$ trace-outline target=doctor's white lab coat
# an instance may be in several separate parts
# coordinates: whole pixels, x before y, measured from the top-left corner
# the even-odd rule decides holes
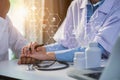
[[[68,10],[67,15],[63,23],[60,27],[56,34],[55,34],[54,38],[57,42],[61,44],[65,47],[70,48],[74,48],[78,46],[85,46],[89,44],[89,42],[95,41],[96,42],[97,42],[103,46],[106,51],[111,52],[114,45],[117,39],[120,32],[120,0],[105,0],[103,4],[100,7],[99,6],[91,17],[88,23],[87,22],[87,8],[88,0],[74,0],[70,6]]]
[[[16,29],[13,25],[8,17],[5,18],[7,19],[4,19],[0,17],[0,61],[7,60],[8,60],[8,51],[9,47],[14,53],[17,53],[15,54],[17,58],[18,56],[19,58],[20,54],[21,50],[23,46],[25,46],[27,42],[24,38]]]

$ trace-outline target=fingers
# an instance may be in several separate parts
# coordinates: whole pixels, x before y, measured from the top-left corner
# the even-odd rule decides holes
[[[42,47],[37,47],[36,50],[37,52],[42,51]]]
[[[24,56],[24,54],[21,54],[21,56],[18,62],[18,64],[32,64],[36,62],[36,59],[32,58],[31,55],[35,55],[33,54],[28,55],[30,56],[27,55],[28,56]]]
[[[21,57],[19,61],[18,60],[18,64],[25,64],[26,62],[26,57]]]
[[[35,49],[35,48],[38,44],[36,43],[38,42],[34,42],[34,44],[33,42],[31,48],[33,54],[36,50]]]
[[[31,42],[29,45],[24,48],[24,53],[28,53],[29,54],[30,53],[31,54],[35,52],[36,51],[42,51],[43,47],[42,49],[43,44],[40,45],[36,42]]]
[[[31,63],[32,58],[31,57],[27,57],[26,59],[26,63],[24,64],[31,64],[32,62]]]
[[[23,52],[24,54],[29,53],[34,49],[37,44],[38,46],[37,42],[32,42],[23,48]],[[31,51],[31,49],[32,49],[32,50]]]
[[[22,55],[26,56],[31,53],[30,52],[30,51],[28,46],[25,46],[22,50],[21,54],[24,54]]]
[[[33,64],[39,61],[35,59],[30,57],[21,57],[19,61],[18,60],[18,64]]]
[[[35,47],[39,44],[36,42],[31,42],[31,43],[23,48],[21,54],[20,61],[19,59],[18,64],[30,64],[35,62],[36,60],[30,57],[32,56],[29,56],[36,52]]]
[[[34,49],[37,44],[38,46],[37,42],[31,42],[30,44],[26,46],[22,49],[22,54],[23,52],[24,56],[26,56],[32,53],[34,53],[35,49]]]
[[[19,59],[18,64],[27,64],[31,63],[31,57],[30,59],[29,54],[25,55],[24,52],[24,48],[23,51],[21,54],[20,61]]]
[[[26,57],[21,57],[21,63],[24,64],[26,63]]]

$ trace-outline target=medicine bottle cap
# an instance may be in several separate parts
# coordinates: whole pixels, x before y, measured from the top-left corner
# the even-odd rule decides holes
[[[91,42],[90,44],[89,42],[89,47],[97,47],[98,45],[98,43],[96,42]]]

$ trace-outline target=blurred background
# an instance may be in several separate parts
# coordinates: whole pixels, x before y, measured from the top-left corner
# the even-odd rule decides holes
[[[20,31],[29,42],[34,41],[35,41],[41,44],[43,43],[44,44],[48,44],[53,43],[55,42],[53,38],[54,35],[57,30],[63,21],[66,15],[66,14],[68,7],[70,4],[72,0],[10,0],[11,6],[10,10],[8,14],[12,21],[14,26]],[[10,58],[13,57],[11,50],[10,52]]]

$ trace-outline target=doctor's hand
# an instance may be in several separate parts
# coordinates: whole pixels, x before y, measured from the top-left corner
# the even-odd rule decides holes
[[[42,45],[37,44],[39,43],[33,42],[35,43],[31,43],[29,49],[30,47],[31,53],[26,55],[28,57],[32,57],[33,59],[42,60],[55,60],[55,57],[54,52],[46,52],[46,48]]]
[[[30,64],[38,62],[38,60],[49,60],[47,59],[51,58],[46,55],[46,50],[44,46],[43,45],[39,45],[37,42],[33,42],[29,44],[22,49],[20,60],[19,59],[18,64]],[[38,54],[35,54],[36,53]],[[33,56],[33,54],[34,54],[34,55]],[[38,56],[37,57],[37,55],[38,55]],[[31,56],[32,56],[32,57],[31,58]],[[38,57],[39,57],[39,58],[38,59]],[[42,57],[42,58],[41,59],[41,57]]]
[[[39,63],[40,61],[49,60],[56,60],[55,57],[54,53],[52,52],[44,53],[41,51],[34,51],[33,53],[25,56],[24,54],[21,54],[20,61],[19,59],[18,64],[30,64]]]
[[[29,58],[29,54],[33,53],[32,52],[31,49],[32,43],[29,44],[22,49],[20,58],[18,62],[18,64],[32,64],[38,62],[38,60],[34,59],[30,57]]]
[[[53,52],[49,52],[45,53],[41,51],[34,51],[32,54],[28,55],[30,57],[34,59],[42,61],[46,61],[47,59],[47,61],[52,60],[56,60],[55,55],[55,53]]]

